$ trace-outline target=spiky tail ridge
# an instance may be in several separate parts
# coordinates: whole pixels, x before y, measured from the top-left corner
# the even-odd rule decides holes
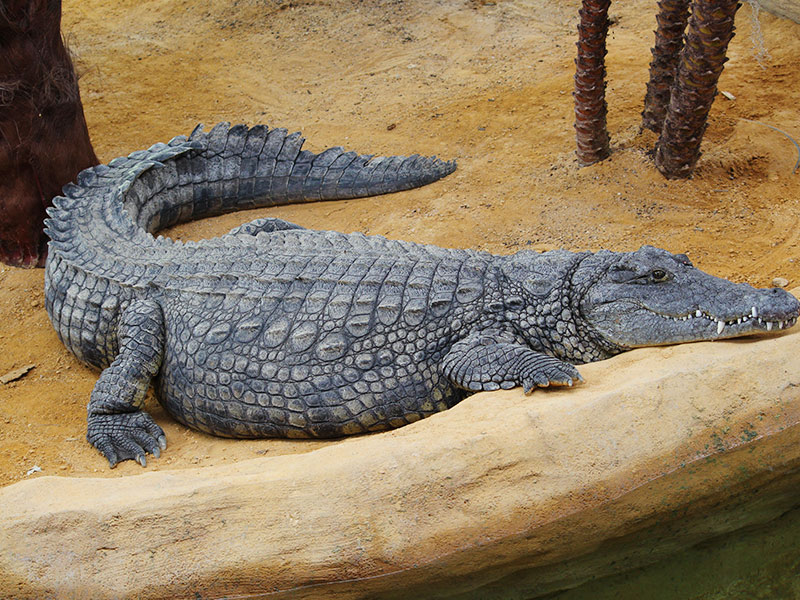
[[[341,147],[334,147],[317,154],[302,149],[305,140],[299,132],[290,134],[284,129],[269,129],[261,124],[249,129],[243,125],[230,126],[223,122],[207,133],[198,125],[185,143],[194,145],[205,162],[205,173],[189,173],[188,162],[177,162],[179,185],[191,182],[196,186],[200,182],[200,189],[196,195],[199,201],[192,218],[244,208],[282,205],[303,202],[355,198],[403,191],[431,183],[452,172],[456,163],[442,161],[435,157],[410,156],[376,157],[345,150]],[[225,198],[229,203],[235,198],[234,206],[224,203]],[[161,228],[174,223],[160,222]],[[213,199],[223,200],[222,204],[215,203]],[[203,187],[203,174],[208,185]]]
[[[64,196],[56,198],[46,225],[52,248],[67,258],[94,227],[96,236],[142,242],[142,229],[149,233],[179,223],[243,209],[283,205],[301,202],[355,198],[407,190],[433,182],[453,172],[456,166],[454,161],[443,161],[435,157],[410,156],[374,157],[334,147],[317,154],[301,149],[305,139],[298,133],[288,134],[286,129],[270,129],[262,124],[252,127],[222,123],[207,132],[199,125],[188,138],[182,136],[84,171],[77,177],[77,184],[65,185]]]

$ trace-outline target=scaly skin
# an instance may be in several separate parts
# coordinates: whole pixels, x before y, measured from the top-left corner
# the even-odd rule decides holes
[[[235,437],[332,437],[402,426],[454,405],[472,391],[571,384],[581,378],[574,365],[608,357],[631,347],[738,335],[794,324],[800,304],[785,292],[739,286],[695,270],[686,257],[647,247],[633,253],[520,252],[507,258],[469,250],[452,250],[371,236],[309,230],[278,219],[258,219],[219,238],[186,244],[148,234],[172,223],[246,207],[382,193],[425,184],[451,172],[455,165],[427,158],[369,160],[334,149],[316,156],[298,151],[301,141],[278,130],[221,125],[207,134],[201,131],[85,172],[56,201],[47,225],[52,240],[45,276],[47,310],[59,337],[78,358],[103,370],[89,404],[88,438],[113,464],[131,458],[145,464],[145,453],[159,454],[166,442],[161,428],[142,410],[142,399],[152,379],[158,399],[179,422],[212,434]],[[346,162],[351,171],[330,172]],[[734,321],[721,329],[715,318]]]

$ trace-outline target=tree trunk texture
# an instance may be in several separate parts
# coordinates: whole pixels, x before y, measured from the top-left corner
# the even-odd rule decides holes
[[[608,17],[609,0],[583,0],[580,16],[578,50],[576,65],[574,100],[575,104],[575,123],[578,161],[583,165],[589,165],[608,157],[610,150],[606,121],[607,107],[605,99],[605,72],[606,38],[609,24]]]
[[[670,101],[671,87],[673,83],[689,15],[690,0],[658,0],[659,12],[657,16],[657,29],[655,33],[655,45],[651,50],[653,58],[650,64],[650,79],[648,83],[642,115],[642,127],[660,134]]]
[[[75,178],[82,169],[99,163],[90,142],[79,93],[76,74],[60,34],[61,0],[1,0],[0,5],[0,261],[13,265],[26,267],[43,266],[46,257],[47,241],[43,231],[43,220],[52,197],[61,193],[62,186]]]
[[[700,145],[707,123],[707,118],[717,90],[717,83],[726,61],[727,47],[734,34],[734,16],[740,5],[736,0],[692,0],[692,11],[671,94],[669,106],[656,148],[655,163],[660,172],[669,179],[690,177],[700,155]]]

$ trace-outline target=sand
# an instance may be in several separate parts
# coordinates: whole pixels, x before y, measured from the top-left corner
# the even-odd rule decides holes
[[[476,248],[506,255],[519,249],[634,250],[645,243],[688,254],[699,267],[717,275],[763,287],[782,276],[791,288],[800,284],[800,173],[792,174],[798,153],[790,139],[764,125],[776,126],[800,141],[800,69],[800,25],[760,12],[760,27],[769,56],[758,56],[749,4],[741,7],[720,87],[735,99],[719,96],[712,110],[696,175],[689,181],[666,181],[653,167],[650,154],[656,136],[638,130],[655,23],[655,3],[613,2],[608,59],[608,97],[613,156],[601,164],[580,169],[575,158],[571,96],[578,2],[462,1],[218,1],[123,0],[112,5],[98,0],[64,0],[62,29],[76,57],[84,106],[92,140],[102,162],[190,131],[199,122],[265,123],[303,132],[315,152],[334,145],[377,154],[433,154],[458,160],[458,172],[427,188],[385,197],[237,213],[175,228],[168,235],[189,240],[221,234],[238,224],[262,216],[279,216],[307,227],[354,231],[446,246]],[[59,342],[43,310],[43,271],[0,267],[0,376],[26,365],[36,366],[18,380],[0,386],[0,486],[41,474],[119,477],[143,471],[131,460],[113,469],[85,441],[85,407],[97,374],[74,359]],[[240,441],[218,439],[183,428],[164,413],[151,396],[147,404],[168,435],[169,447],[160,460],[150,459],[148,471],[231,463],[263,455],[303,452],[334,442]]]

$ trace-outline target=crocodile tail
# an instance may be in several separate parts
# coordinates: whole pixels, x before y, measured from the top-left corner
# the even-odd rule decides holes
[[[207,133],[200,124],[191,134],[188,141],[198,143],[203,147],[202,155],[207,160],[209,181],[237,179],[241,195],[263,198],[276,205],[310,201],[343,199],[390,193],[418,187],[435,181],[454,171],[456,166],[454,161],[445,162],[435,157],[410,156],[376,157],[345,150],[341,147],[334,147],[317,154],[302,149],[305,140],[299,132],[289,134],[286,129],[269,129],[261,124],[248,129],[244,124],[230,127],[228,123],[220,123]]]
[[[301,149],[305,140],[299,133],[288,133],[286,129],[271,129],[262,125],[251,127],[222,123],[207,132],[199,125],[188,138],[176,138],[164,147],[155,146],[139,158],[133,169],[145,167],[150,174],[137,173],[147,190],[158,189],[164,185],[172,191],[149,196],[141,208],[137,223],[150,232],[181,222],[242,209],[306,202],[364,197],[406,190],[433,182],[453,172],[456,166],[454,161],[443,161],[435,157],[410,156],[374,157],[334,147],[317,154]],[[186,150],[165,159],[158,154],[182,149]],[[166,168],[150,169],[148,162]]]
[[[63,196],[55,197],[44,229],[51,239],[50,250],[72,263],[112,270],[111,261],[126,265],[141,262],[141,251],[169,244],[168,240],[153,240],[151,234],[163,228],[183,222],[244,209],[304,202],[353,198],[402,191],[430,183],[452,172],[456,168],[455,161],[443,161],[435,157],[408,156],[376,157],[349,152],[337,146],[316,154],[301,149],[304,141],[299,133],[288,134],[285,129],[270,129],[262,125],[251,127],[222,123],[207,132],[199,125],[189,137],[182,136],[83,171],[77,176],[77,182],[64,187]]]

